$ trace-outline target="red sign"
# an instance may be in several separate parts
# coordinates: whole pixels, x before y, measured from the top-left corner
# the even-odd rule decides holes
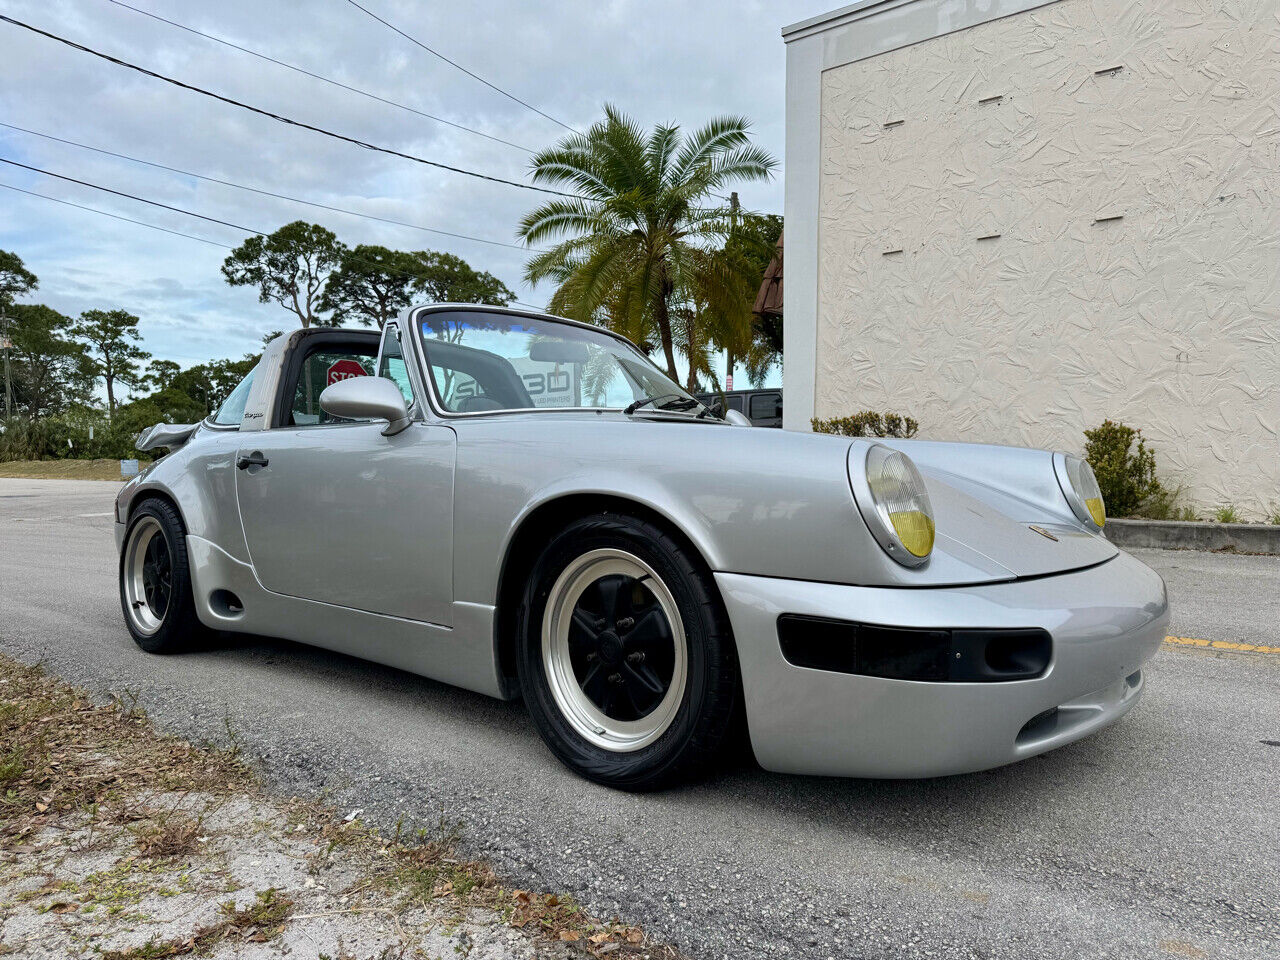
[[[326,379],[326,386],[348,379],[366,376],[367,372],[360,363],[352,359],[342,359],[334,362],[327,370]]]

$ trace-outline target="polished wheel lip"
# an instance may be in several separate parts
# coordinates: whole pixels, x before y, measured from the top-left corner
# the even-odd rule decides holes
[[[555,706],[574,731],[594,745],[615,752],[633,752],[652,744],[670,727],[681,707],[687,682],[688,660],[686,636],[674,597],[656,572],[638,556],[616,548],[600,548],[580,555],[559,575],[551,589],[543,616],[541,641],[543,667]],[[621,721],[605,715],[585,693],[574,671],[570,651],[570,624],[579,601],[589,588],[604,577],[624,575],[644,582],[665,615],[673,644],[673,668],[667,691],[656,707],[637,721]]]
[[[156,518],[148,516],[140,519],[130,531],[124,548],[121,575],[125,611],[134,629],[142,635],[152,636],[160,629],[172,604],[172,559],[162,526]],[[165,562],[163,569],[157,569],[157,558],[162,555]]]

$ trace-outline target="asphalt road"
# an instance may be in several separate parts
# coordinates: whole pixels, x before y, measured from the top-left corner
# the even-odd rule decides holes
[[[1280,958],[1280,656],[1166,645],[1150,665],[1144,702],[1120,723],[1083,742],[1001,770],[931,781],[889,782],[782,777],[742,764],[699,785],[647,797],[616,793],[579,780],[555,763],[516,704],[505,704],[338,655],[262,638],[230,638],[205,651],[174,657],[146,656],[135,648],[120,620],[110,513],[115,485],[89,482],[0,480],[0,649],[98,691],[132,691],[163,728],[199,741],[237,738],[281,790],[327,794],[383,826],[460,819],[469,844],[519,882],[573,893],[596,911],[641,922],[697,957],[885,957],[1062,958]],[[1169,580],[1175,635],[1280,646],[1280,559],[1152,551],[1141,555]]]

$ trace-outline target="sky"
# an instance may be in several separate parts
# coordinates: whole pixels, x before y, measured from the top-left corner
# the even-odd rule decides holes
[[[521,281],[527,252],[478,240],[514,244],[518,220],[547,196],[463,176],[344,143],[185,91],[0,21],[0,122],[239,184],[477,238],[464,240],[316,209],[129,162],[0,126],[0,157],[266,232],[297,218],[323,223],[347,243],[448,251],[501,278],[526,305],[542,307],[553,291]],[[671,121],[691,130],[717,115],[746,115],[758,143],[780,162],[773,181],[739,187],[745,208],[781,214],[785,59],[780,27],[839,5],[828,0],[694,3],[668,0],[561,0],[553,4],[360,0],[361,5],[480,77],[570,127],[586,129],[611,102],[645,126]],[[254,289],[228,287],[218,268],[246,230],[203,221],[0,163],[0,183],[215,241],[207,244],[0,188],[0,248],[16,252],[41,281],[30,298],[72,316],[90,308],[123,308],[139,316],[145,350],[186,365],[255,351],[266,332],[293,325],[281,306],[259,303]],[[0,0],[0,13],[130,62],[285,116],[437,162],[527,183],[529,153],[326,84],[103,0]],[[567,130],[416,46],[346,0],[291,2],[127,0],[130,5],[430,114],[534,150],[554,144]]]

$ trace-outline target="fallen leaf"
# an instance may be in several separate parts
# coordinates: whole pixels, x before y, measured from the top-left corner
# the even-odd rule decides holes
[[[590,936],[588,939],[592,944],[601,944],[609,941],[611,937],[611,933],[607,931],[603,931]]]
[[[577,931],[565,929],[561,931],[558,938],[562,941],[568,941],[570,942],[579,940],[581,935]]]
[[[35,805],[37,811],[41,813],[45,812],[49,809],[46,803],[37,802]]]
[[[633,929],[627,933],[626,938],[627,942],[633,944],[638,944],[642,942],[643,938],[642,932],[638,929]]]

